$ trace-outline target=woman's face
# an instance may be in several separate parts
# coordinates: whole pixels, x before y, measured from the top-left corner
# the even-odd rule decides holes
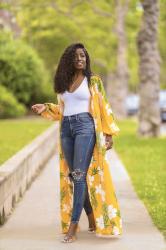
[[[75,52],[74,67],[78,70],[85,69],[86,67],[86,56],[82,48],[77,48]]]

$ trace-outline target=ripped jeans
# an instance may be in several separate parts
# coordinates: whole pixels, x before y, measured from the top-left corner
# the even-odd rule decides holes
[[[87,215],[92,213],[92,208],[89,197],[87,184],[86,180],[87,172],[89,167],[93,152],[96,140],[96,137],[94,121],[92,116],[88,111],[68,116],[63,116],[62,120],[61,129],[61,144],[63,153],[69,167],[69,178],[73,181],[74,187],[73,202],[73,206],[71,220],[72,223],[78,223],[81,215],[82,209],[84,208]]]

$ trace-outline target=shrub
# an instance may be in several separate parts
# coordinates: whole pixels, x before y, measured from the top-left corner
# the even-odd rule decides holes
[[[15,40],[1,32],[0,35],[0,80],[1,84],[7,88],[11,92],[12,92],[19,102],[23,103],[27,106],[29,106],[33,103],[43,98],[43,101],[48,101],[48,99],[53,97],[53,89],[50,84],[49,75],[44,66],[43,61],[39,57],[34,49],[19,40]]]
[[[12,93],[7,90],[4,86],[0,85],[0,118],[4,118],[17,117],[24,115],[26,113],[26,109],[23,104],[18,103],[17,99],[16,99]]]

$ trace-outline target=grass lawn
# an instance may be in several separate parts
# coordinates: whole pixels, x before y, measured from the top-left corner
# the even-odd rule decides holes
[[[52,122],[44,120],[43,118],[36,118],[32,119],[28,119],[4,120],[0,120],[0,164],[1,164],[11,157],[13,155],[37,136],[52,124],[54,124]]]
[[[137,124],[132,120],[127,120],[122,122],[117,122],[121,130],[119,136],[115,140],[115,148],[126,168],[131,178],[133,184],[137,193],[140,198],[144,202],[153,220],[156,225],[163,233],[166,238],[166,137],[159,138],[141,139],[136,135]]]

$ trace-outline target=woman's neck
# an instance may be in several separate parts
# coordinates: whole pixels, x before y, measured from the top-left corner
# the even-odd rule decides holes
[[[84,76],[84,75],[82,70],[76,70],[74,76],[76,78],[83,76]]]

